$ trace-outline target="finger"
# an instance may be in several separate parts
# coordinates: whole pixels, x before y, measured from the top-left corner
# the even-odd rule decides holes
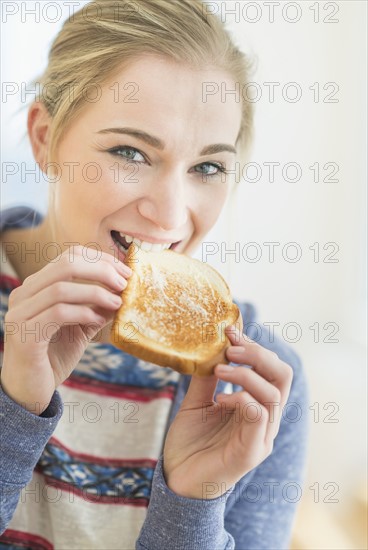
[[[102,337],[101,330],[108,325],[111,332],[112,322],[114,318],[115,312],[109,312],[100,308],[95,308],[95,313],[101,317],[101,323],[88,323],[85,325],[81,324],[81,328],[85,333],[89,341],[99,342]],[[102,318],[106,318],[104,322],[102,322]],[[110,336],[110,341],[113,345],[113,343]]]
[[[226,329],[226,333],[233,345],[227,349],[226,354],[228,360],[235,363],[251,365],[256,372],[280,389],[284,388],[291,384],[293,373],[292,368],[278,358],[277,354],[252,341],[245,335],[236,329]]]
[[[96,312],[91,308],[85,305],[63,304],[56,304],[35,317],[31,320],[24,323],[25,327],[23,332],[26,336],[28,334],[31,341],[36,343],[43,342],[49,342],[53,335],[61,328],[67,325],[97,325],[100,327],[107,323],[105,317]],[[35,327],[42,327],[42,329],[35,332]],[[72,340],[73,336],[71,333],[70,337]]]
[[[194,406],[192,407],[202,406],[213,401],[218,379],[215,375],[210,375],[206,377],[202,377],[193,375],[190,382],[188,389],[183,401],[183,405],[186,407]]]
[[[242,386],[244,390],[250,393],[258,402],[263,404],[271,413],[276,406],[277,408],[279,417],[279,412],[281,400],[281,394],[280,390],[257,373],[251,369],[239,366],[240,367],[234,367],[234,370],[226,375],[220,372],[221,364],[218,364],[215,370],[216,375],[234,384]]]
[[[260,404],[267,409],[271,432],[275,438],[278,431],[283,405],[283,397],[282,393],[277,387],[266,380],[257,373],[251,369],[243,367],[234,367],[232,372],[221,374],[220,369],[222,365],[220,363],[216,368],[215,373],[220,377],[234,384],[242,386],[253,398],[255,402]]]
[[[234,412],[234,421],[248,423],[252,425],[259,431],[261,426],[262,440],[263,440],[266,432],[269,419],[269,413],[266,407],[259,403],[250,392],[243,390],[244,391],[235,392],[231,394],[220,394],[216,397],[217,401],[226,407],[226,410]]]
[[[227,355],[228,361],[242,363],[248,365],[253,365],[252,368],[245,368],[246,376],[251,376],[250,373],[254,373],[271,385],[275,388],[274,392],[280,395],[278,399],[271,398],[271,401],[280,401],[280,411],[285,405],[290,392],[293,376],[293,372],[290,366],[282,362],[274,353],[267,354],[267,349],[258,346],[259,350],[252,349],[250,353],[248,349],[237,345],[237,352],[232,352],[230,347]],[[232,374],[229,379],[236,384],[242,385],[243,384],[232,380],[234,374]],[[219,375],[216,369],[214,374]],[[236,372],[240,367],[235,367]]]
[[[121,306],[122,302],[120,295],[115,294],[102,287],[94,285],[88,285],[72,282],[57,282],[46,288],[29,298],[24,300],[18,306],[13,308],[12,315],[16,315],[19,309],[22,316],[25,320],[31,319],[45,310],[59,303],[82,304],[94,306],[109,310],[116,309]]]
[[[267,433],[269,425],[268,420],[268,412],[262,405],[255,400],[253,396],[246,391],[242,391],[229,395],[220,400],[220,410],[219,415],[222,422],[230,425],[235,437],[232,438],[231,455],[232,470],[236,469],[238,464],[243,471],[248,471],[252,469],[269,455],[272,450],[272,446],[267,447],[266,442]]]
[[[127,284],[126,278],[116,272],[111,264],[102,260],[92,264],[87,262],[80,256],[75,256],[73,263],[69,262],[65,255],[58,263],[50,263],[42,270],[31,276],[24,281],[23,285],[16,289],[15,298],[14,302],[22,301],[31,294],[33,295],[39,292],[43,289],[59,281],[73,281],[80,280],[100,283],[117,291],[122,292],[126,288]]]
[[[81,257],[88,263],[96,263],[95,259],[91,262],[90,258],[96,258],[96,249],[80,245],[70,247],[62,253],[59,257],[63,256],[67,256],[70,262],[73,263],[75,257]],[[124,276],[130,277],[132,273],[131,268],[122,262],[114,255],[110,253],[104,252],[101,250],[97,250],[98,254],[97,261],[104,261],[108,263]]]

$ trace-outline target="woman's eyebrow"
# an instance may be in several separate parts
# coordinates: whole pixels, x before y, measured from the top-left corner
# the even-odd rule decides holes
[[[143,131],[137,129],[126,127],[118,128],[109,128],[101,130],[97,133],[100,134],[113,133],[129,135],[136,138],[141,140],[157,149],[162,150],[166,147],[163,141]]]
[[[115,128],[109,128],[98,131],[97,133],[100,134],[114,133],[119,134],[129,135],[138,139],[159,150],[164,150],[165,146],[164,142],[160,139],[145,132],[141,130],[128,127],[117,127]],[[227,151],[236,154],[237,152],[235,147],[231,145],[225,144],[214,144],[205,147],[200,151],[199,155],[215,154],[223,151]]]
[[[201,156],[204,155],[219,153],[219,152],[226,151],[236,154],[237,154],[237,151],[235,147],[231,145],[225,144],[215,144],[204,147],[200,153]]]

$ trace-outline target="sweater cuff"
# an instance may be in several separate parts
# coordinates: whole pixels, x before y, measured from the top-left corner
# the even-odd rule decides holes
[[[0,435],[2,452],[0,460],[1,464],[0,469],[2,477],[1,482],[23,484],[28,482],[32,475],[33,470],[40,457],[47,442],[53,433],[63,412],[63,404],[59,392],[55,391],[47,408],[40,416],[33,414],[14,401],[5,393],[0,384]]]
[[[163,455],[161,455],[157,463],[153,477],[150,501],[145,521],[136,544],[136,550],[155,550],[163,548],[170,548],[170,550],[184,550],[190,548],[199,548],[203,550],[231,550],[235,548],[234,539],[224,528],[224,518],[226,502],[234,487],[230,488],[226,493],[215,499],[197,499],[184,497],[176,494],[167,486],[163,473]]]

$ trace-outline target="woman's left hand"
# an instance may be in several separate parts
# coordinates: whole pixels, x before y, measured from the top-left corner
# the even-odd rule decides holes
[[[177,494],[189,498],[208,499],[220,497],[243,476],[262,462],[273,451],[273,443],[279,429],[283,409],[289,396],[294,371],[274,353],[254,342],[234,327],[227,327],[226,333],[232,344],[226,354],[229,361],[248,365],[253,368],[238,365],[228,372],[221,372],[221,364],[217,365],[213,375],[206,377],[198,377],[193,374],[187,393],[177,414],[169,429],[165,440],[163,465],[166,482],[169,488]],[[241,386],[245,390],[232,393],[223,399],[217,395],[218,402],[214,401],[214,395],[219,378],[230,383]]]

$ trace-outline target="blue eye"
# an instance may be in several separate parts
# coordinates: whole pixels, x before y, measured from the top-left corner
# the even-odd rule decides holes
[[[220,164],[214,163],[203,163],[196,166],[195,166],[194,170],[198,172],[204,176],[214,176],[219,174],[220,173],[226,173],[225,167]]]
[[[124,159],[133,162],[145,162],[145,159],[141,153],[136,148],[128,146],[118,146],[111,149],[109,149],[109,152],[115,155],[121,156]]]

